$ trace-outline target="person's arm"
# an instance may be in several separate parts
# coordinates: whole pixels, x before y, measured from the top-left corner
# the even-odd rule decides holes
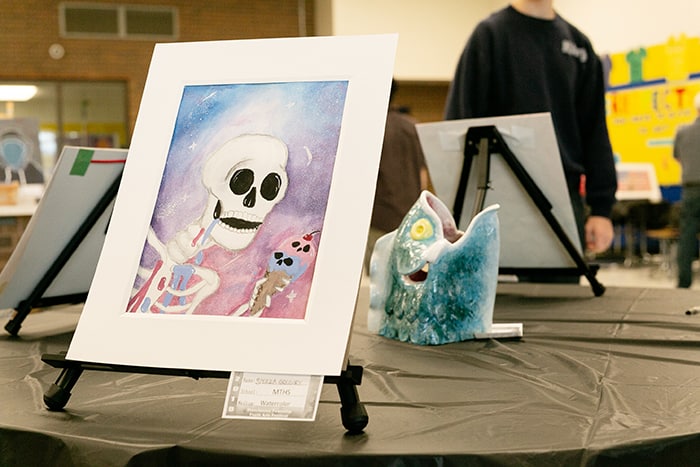
[[[591,49],[591,62],[587,68],[587,76],[581,87],[581,93],[578,100],[578,120],[581,131],[581,140],[584,146],[584,169],[586,177],[586,202],[590,208],[592,216],[610,217],[617,187],[617,179],[615,165],[607,128],[605,108],[605,89],[601,62]]]
[[[586,200],[591,212],[584,227],[586,250],[593,253],[602,253],[611,246],[614,236],[614,228],[610,218],[617,187],[617,178],[614,159],[607,129],[605,106],[605,87],[601,62],[590,47],[589,49],[590,62],[578,101],[579,106],[578,118],[584,150],[584,169],[586,177]]]

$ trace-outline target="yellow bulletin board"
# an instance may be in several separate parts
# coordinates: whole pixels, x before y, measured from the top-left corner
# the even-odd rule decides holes
[[[608,90],[606,94],[607,120],[612,147],[618,162],[633,163],[652,163],[656,169],[659,185],[666,186],[680,184],[680,166],[673,157],[673,140],[678,127],[692,122],[698,116],[692,104],[695,94],[700,91],[700,38],[690,38],[682,36],[671,38],[664,44],[650,46],[609,55],[603,58],[606,62]]]

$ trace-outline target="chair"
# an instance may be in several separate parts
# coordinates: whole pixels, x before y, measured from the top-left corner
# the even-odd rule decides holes
[[[659,269],[669,275],[671,275],[675,268],[677,253],[677,243],[679,238],[680,204],[664,202],[665,206],[660,208],[659,212],[647,214],[652,216],[647,219],[656,219],[655,225],[645,230],[645,238],[658,241],[659,245],[659,253],[661,260],[659,264]]]
[[[659,241],[659,253],[661,257],[661,261],[659,267],[660,270],[665,272],[669,275],[671,275],[674,269],[677,252],[677,243],[679,236],[679,228],[670,226],[657,229],[650,229],[646,231],[647,238]]]

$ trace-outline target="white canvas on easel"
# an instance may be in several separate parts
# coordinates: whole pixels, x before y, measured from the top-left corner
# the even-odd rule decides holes
[[[338,375],[346,364],[347,345],[362,271],[362,261],[380,158],[397,35],[379,35],[158,44],[155,49],[115,209],[90,291],[67,355],[69,360],[149,367],[314,375]],[[263,197],[268,206],[264,213],[247,214]],[[236,234],[249,231],[239,243],[227,237],[226,228]],[[300,269],[285,275],[279,269],[299,265]],[[242,207],[232,208],[235,196]]]
[[[552,213],[578,251],[582,251],[554,131],[549,113],[457,120],[420,124],[416,126],[433,184],[439,198],[449,206],[453,206],[464,161],[465,136],[470,127],[493,125],[498,129],[506,143],[522,165],[552,205]],[[535,204],[501,156],[495,153],[491,158],[490,173],[490,186],[486,194],[485,205],[497,204],[501,206],[499,213],[501,244],[499,267],[504,268],[575,268],[576,264],[543,217]],[[462,215],[458,222],[460,229],[465,229],[469,222],[477,191],[475,157],[467,186]]]
[[[65,146],[62,152],[46,189],[17,246],[0,274],[0,309],[15,309],[20,301],[27,299],[32,291],[109,187],[121,175],[128,150]],[[111,204],[81,242],[79,247],[60,271],[44,294],[45,298],[87,293],[98,261],[111,211]]]

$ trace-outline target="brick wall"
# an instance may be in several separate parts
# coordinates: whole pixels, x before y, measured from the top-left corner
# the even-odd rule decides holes
[[[128,86],[128,118],[131,132],[135,121],[155,41],[88,39],[67,39],[59,36],[59,0],[2,0],[3,12],[0,17],[0,80],[124,80]],[[110,1],[91,0],[89,3],[161,5],[177,7],[179,12],[179,41],[195,41],[299,36],[298,2],[293,0],[137,0]],[[66,51],[63,59],[55,60],[49,56],[48,49],[54,43],[60,43]],[[307,35],[313,35],[313,1],[306,0]]]
[[[0,80],[124,80],[128,87],[128,134],[133,129],[155,41],[88,39],[67,39],[59,36],[59,0],[2,0],[3,12],[0,17]],[[294,0],[128,0],[117,1],[90,0],[88,3],[162,5],[178,7],[180,41],[193,41],[299,36],[298,2]],[[441,121],[448,83],[401,82],[396,97],[396,103],[410,108],[415,119],[420,122]],[[314,35],[314,22],[313,0],[305,0],[307,35]],[[52,59],[48,52],[50,44],[60,43],[65,48],[65,56],[59,60]]]

